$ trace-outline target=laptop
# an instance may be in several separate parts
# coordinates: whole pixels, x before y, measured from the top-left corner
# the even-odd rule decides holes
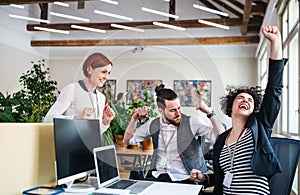
[[[125,194],[123,193],[115,193],[118,192],[126,192],[128,194],[141,194],[145,191],[147,187],[151,186],[154,183],[150,181],[137,180],[127,179],[121,179],[118,165],[115,146],[114,145],[110,145],[106,146],[98,147],[93,149],[95,163],[97,176],[97,180],[98,190],[95,191],[94,194],[97,194],[97,192],[104,192],[104,190],[107,195],[110,188],[113,195],[114,194]]]

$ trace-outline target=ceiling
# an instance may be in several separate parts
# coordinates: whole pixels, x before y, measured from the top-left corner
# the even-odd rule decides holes
[[[9,14],[23,15],[49,20],[50,24],[33,22],[27,22],[26,31],[36,34],[31,41],[31,47],[38,47],[91,46],[132,46],[141,45],[145,46],[150,45],[207,45],[248,44],[257,44],[259,41],[259,31],[265,15],[266,10],[269,0],[170,0],[168,3],[163,0],[115,0],[120,4],[114,5],[96,0],[84,1],[86,0],[66,0],[60,1],[68,3],[70,7],[63,7],[53,4],[54,0],[0,0],[0,6],[7,6],[10,4],[21,4],[25,6],[25,9],[9,8]],[[140,8],[145,7],[161,11],[178,15],[178,19],[169,18],[144,12]],[[133,18],[130,22],[101,15],[95,14],[93,10],[99,10],[113,13]],[[62,13],[70,15],[88,18],[91,22],[80,22],[73,20],[50,15],[50,12]],[[193,8],[193,4],[199,5],[224,12],[229,13],[228,17],[217,15]],[[163,27],[159,27],[152,24],[153,20],[167,24],[174,25],[186,28],[184,32],[172,29],[167,29]],[[70,31],[70,34],[66,35],[44,32],[34,29],[34,27],[44,27],[54,29]],[[104,30],[106,30],[106,33],[98,33],[85,31],[71,28],[72,24]],[[230,30],[225,30],[199,23],[197,19],[201,19],[223,25],[229,26]],[[139,28],[144,30],[144,32],[137,32],[115,28],[110,25],[113,23],[121,24],[126,26]]]

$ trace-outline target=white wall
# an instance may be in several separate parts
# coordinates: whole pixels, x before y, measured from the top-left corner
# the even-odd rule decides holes
[[[230,126],[228,118],[223,115],[220,109],[219,102],[219,98],[223,95],[226,85],[257,85],[256,73],[257,69],[255,57],[249,57],[250,54],[254,55],[255,48],[249,50],[248,48],[242,47],[236,51],[232,47],[228,46],[218,50],[218,54],[213,54],[217,57],[211,57],[214,48],[205,48],[201,46],[187,46],[183,47],[145,47],[142,51],[136,52],[132,52],[132,48],[125,47],[116,49],[99,47],[91,49],[79,58],[73,59],[69,58],[65,59],[51,59],[49,65],[51,72],[52,78],[59,81],[58,85],[60,89],[69,82],[73,82],[83,78],[81,69],[84,58],[94,52],[103,52],[113,61],[113,69],[109,79],[117,79],[117,93],[126,91],[127,80],[140,80],[153,79],[162,80],[168,87],[173,88],[173,80],[212,80],[212,107],[217,113],[220,119]],[[193,115],[199,116],[205,120],[206,117],[202,115],[192,107],[183,107],[183,112]],[[230,58],[223,55],[229,51],[230,49],[232,53]]]
[[[9,6],[0,6],[0,24],[1,28],[0,33],[0,64],[1,68],[0,75],[1,80],[0,85],[0,91],[6,95],[6,92],[11,93],[19,90],[18,80],[22,73],[26,72],[32,65],[30,62],[39,60],[46,59],[49,54],[48,48],[43,48],[37,49],[30,46],[30,40],[36,38],[34,34],[25,31],[26,27],[26,22],[8,17],[10,10]],[[32,7],[27,5],[28,9],[32,9]]]
[[[4,6],[0,8],[0,17],[6,19],[0,21],[2,28],[0,32],[0,54],[2,70],[0,72],[0,76],[2,80],[0,83],[0,91],[4,93],[8,92],[10,93],[19,89],[18,80],[22,73],[26,72],[31,66],[30,61],[45,59],[50,69],[52,79],[57,80],[59,90],[68,83],[76,81],[82,78],[82,74],[81,67],[84,60],[90,53],[101,52],[107,55],[113,62],[113,69],[110,79],[117,79],[117,92],[126,91],[126,81],[129,79],[161,79],[168,87],[173,87],[173,80],[177,80],[201,79],[212,80],[212,106],[219,116],[223,118],[218,102],[220,96],[222,96],[226,85],[230,84],[243,85],[256,85],[257,83],[255,55],[256,45],[234,45],[200,46],[195,45],[191,46],[145,47],[143,51],[132,52],[135,47],[54,47],[50,48],[36,47],[34,48],[30,46],[30,41],[36,39],[47,38],[47,34],[39,34],[26,31],[26,22],[21,21],[16,19],[12,19],[7,16],[11,11],[9,7]],[[128,31],[119,31],[114,33],[108,38],[116,38],[129,37],[136,34],[128,34]],[[183,37],[191,37],[198,29],[192,29],[185,33],[178,33]],[[190,107],[187,107],[182,110],[189,114],[195,115],[200,114]],[[219,35],[224,35],[225,31],[216,28],[215,32]],[[203,36],[209,35],[208,30],[202,29]],[[155,34],[153,30],[148,33],[158,36],[159,32]],[[36,9],[34,6],[27,9]]]

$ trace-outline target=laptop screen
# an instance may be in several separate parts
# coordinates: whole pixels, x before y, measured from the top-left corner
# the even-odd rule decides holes
[[[99,177],[100,181],[99,185],[103,186],[110,183],[112,181],[119,179],[119,174],[116,156],[116,153],[114,145],[110,145],[112,146],[107,146],[95,148],[94,151],[95,162],[97,171],[98,179]]]

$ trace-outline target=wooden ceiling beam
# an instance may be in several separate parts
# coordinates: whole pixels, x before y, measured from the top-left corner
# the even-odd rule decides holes
[[[39,4],[40,10],[41,8],[40,19],[47,20],[48,18],[48,4],[46,3],[42,3],[44,4]]]
[[[253,0],[245,0],[244,3],[245,1],[244,11],[243,20],[243,24],[241,28],[241,33],[242,35],[246,35],[247,33],[248,24],[250,19],[250,15],[252,7],[252,4]]]
[[[262,6],[252,6],[251,13],[252,16],[263,16],[261,17],[265,16],[266,6],[266,5]]]
[[[85,0],[78,0],[77,3],[77,9],[84,9],[85,7]]]
[[[168,38],[146,39],[112,39],[108,40],[104,39],[92,40],[91,39],[85,40],[31,40],[31,47],[67,47],[100,46],[160,46],[165,45],[163,46],[170,45],[217,45],[240,44],[257,44],[259,41],[259,36],[231,36],[229,37],[209,37],[187,38]]]
[[[237,7],[242,10],[244,10],[244,5],[243,4],[236,0],[228,0],[228,1]],[[247,1],[248,0],[246,0],[246,1]]]
[[[56,24],[28,24],[27,26],[27,30],[30,31],[36,31],[34,28],[35,26],[51,28],[59,30],[79,30],[77,29],[71,28],[71,25],[74,24],[83,26],[88,27],[105,30],[121,30],[110,26],[110,23],[58,23]],[[200,24],[197,20],[179,20],[174,21],[162,21],[163,23],[179,26],[186,28],[196,28],[211,27],[204,24]],[[139,28],[144,29],[160,29],[163,27],[156,26],[152,24],[152,21],[147,21],[145,22],[127,22],[117,23],[127,26]],[[219,24],[230,26],[241,26],[242,24],[242,19],[238,18],[226,18],[222,19],[205,19],[208,21],[213,22]],[[259,25],[261,21],[259,20],[254,20],[256,19],[249,21],[254,25]]]
[[[198,0],[207,7],[211,9],[213,9],[221,12],[223,11],[219,10],[219,8],[218,8],[214,5],[208,1],[206,0]],[[217,15],[219,16],[223,18],[225,17],[221,15]]]
[[[175,0],[170,0],[169,3],[169,12],[170,14],[174,14],[175,16],[176,12],[175,14],[176,11]],[[169,21],[175,21],[175,19],[170,17],[169,16]]]
[[[35,4],[48,3],[52,3],[58,0],[1,0],[0,3],[0,5],[18,4]],[[78,0],[60,0],[60,2],[78,2]],[[90,1],[88,0],[81,0],[84,1]]]
[[[222,6],[227,10],[240,18],[244,17],[243,16],[243,14],[230,6],[227,4],[222,0],[214,0],[214,2],[221,6]]]

